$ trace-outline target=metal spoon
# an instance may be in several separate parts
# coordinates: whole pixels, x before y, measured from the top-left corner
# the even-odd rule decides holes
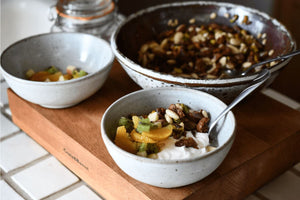
[[[254,79],[252,84],[241,92],[226,108],[225,110],[221,112],[217,118],[211,123],[208,133],[210,144],[212,146],[218,147],[217,131],[213,131],[213,130],[216,126],[219,120],[226,114],[236,105],[248,95],[252,92],[258,87],[264,83],[270,76],[270,74],[269,70],[265,69],[263,69],[255,79]]]
[[[300,50],[296,50],[290,53],[286,54],[270,59],[257,63],[253,65],[246,70],[241,73],[236,70],[227,70],[225,73],[231,77],[242,75],[243,76],[245,75],[253,69],[257,67],[271,62],[280,60],[284,60],[286,59],[294,56],[300,54]]]

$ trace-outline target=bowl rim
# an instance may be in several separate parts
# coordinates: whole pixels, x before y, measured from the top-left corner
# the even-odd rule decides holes
[[[111,64],[114,60],[115,56],[112,50],[110,45],[107,41],[103,39],[90,34],[75,32],[51,32],[47,33],[43,33],[30,36],[17,41],[11,44],[1,53],[0,62],[0,70],[2,73],[5,80],[8,76],[11,80],[25,84],[44,86],[51,86],[66,85],[85,80],[95,76],[110,68]],[[33,81],[22,78],[17,77],[7,72],[2,65],[3,59],[7,51],[19,44],[22,43],[27,40],[35,40],[36,38],[52,36],[53,35],[78,35],[78,37],[92,37],[101,42],[103,47],[101,48],[106,50],[104,51],[106,52],[110,52],[110,55],[104,65],[99,69],[92,73],[89,73],[85,76],[74,79],[62,81],[45,82],[39,81]]]
[[[185,91],[191,93],[197,93],[197,94],[217,101],[219,105],[224,106],[224,110],[227,106],[225,103],[216,97],[205,92],[188,88],[182,88],[178,87],[170,88],[163,87],[159,88],[151,88],[138,90],[130,93],[118,99],[109,106],[104,113],[101,119],[100,126],[100,133],[106,147],[108,151],[109,146],[125,156],[135,160],[148,163],[161,164],[168,164],[187,163],[196,161],[200,160],[217,153],[226,147],[230,142],[234,140],[236,133],[236,126],[237,126],[235,117],[232,111],[228,112],[226,116],[232,119],[234,125],[232,133],[224,143],[224,144],[218,147],[214,150],[200,155],[193,158],[188,158],[176,160],[165,160],[155,159],[139,156],[128,152],[119,147],[111,141],[106,132],[104,128],[104,122],[107,115],[110,109],[120,102],[129,97],[137,94],[144,93],[155,90],[178,90]]]
[[[290,40],[291,46],[290,52],[296,49],[296,44],[295,40],[290,33],[287,28],[276,19],[263,12],[258,10],[254,8],[243,6],[243,5],[225,2],[205,1],[190,1],[186,2],[177,2],[162,4],[146,8],[136,12],[127,17],[124,21],[123,20],[113,33],[110,39],[112,50],[116,56],[119,62],[123,63],[122,66],[155,80],[157,80],[173,84],[188,86],[218,86],[225,87],[239,84],[243,82],[249,82],[255,78],[259,72],[254,73],[249,75],[223,79],[202,79],[186,78],[178,76],[156,72],[154,70],[148,69],[143,67],[124,55],[119,49],[116,42],[119,33],[122,28],[128,23],[134,19],[151,12],[168,7],[176,7],[194,5],[207,5],[233,7],[238,7],[243,9],[249,12],[254,13],[266,19],[271,20],[273,24],[286,34]],[[269,69],[271,73],[279,69],[283,66],[287,64],[292,58],[289,58],[273,66]]]

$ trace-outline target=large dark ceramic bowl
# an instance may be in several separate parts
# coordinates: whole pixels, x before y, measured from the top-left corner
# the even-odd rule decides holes
[[[231,100],[241,91],[247,87],[257,74],[250,74],[244,77],[237,77],[226,79],[195,79],[179,77],[167,74],[160,73],[149,69],[144,68],[137,63],[137,55],[140,48],[146,41],[153,40],[156,35],[168,29],[168,20],[177,18],[180,24],[187,24],[191,18],[195,18],[197,24],[208,24],[212,22],[210,18],[211,13],[215,12],[218,16],[212,21],[230,26],[237,24],[244,29],[250,32],[254,37],[261,33],[266,33],[267,37],[266,50],[274,49],[273,57],[290,52],[296,48],[295,42],[286,27],[279,22],[268,15],[257,10],[239,5],[225,3],[194,1],[196,2],[187,2],[166,4],[152,7],[140,11],[128,17],[119,27],[114,33],[111,38],[111,45],[114,53],[124,69],[133,80],[143,88],[168,87],[178,86],[191,88],[204,91],[214,95],[226,102]],[[270,68],[271,77],[267,84],[270,84],[278,74],[280,70],[290,61],[286,60]],[[235,23],[231,23],[228,19],[224,17],[225,12],[232,16],[236,14],[240,16]],[[246,14],[252,23],[247,25],[241,23]]]

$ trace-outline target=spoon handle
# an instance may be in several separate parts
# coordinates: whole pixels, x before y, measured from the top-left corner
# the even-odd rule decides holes
[[[300,49],[295,51],[294,51],[290,53],[283,55],[270,59],[257,63],[253,65],[246,70],[242,73],[241,74],[241,75],[245,75],[251,70],[256,67],[269,63],[274,61],[286,59],[293,56],[300,54]]]
[[[269,70],[265,69],[260,72],[260,73],[253,81],[252,85],[242,91],[227,107],[224,111],[220,113],[218,117],[214,120],[210,126],[209,131],[210,134],[211,132],[211,131],[220,119],[226,114],[236,105],[242,100],[249,94],[262,84],[270,77],[270,73]]]

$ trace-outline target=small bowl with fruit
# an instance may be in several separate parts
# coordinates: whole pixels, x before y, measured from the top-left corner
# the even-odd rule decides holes
[[[24,99],[33,103],[49,108],[65,108],[73,106],[88,98],[101,88],[107,78],[111,68],[114,57],[109,44],[104,40],[88,34],[80,33],[47,33],[26,38],[13,44],[3,51],[1,58],[1,64],[0,71],[11,89],[18,95]]]
[[[233,113],[229,112],[217,125],[217,133],[218,146],[211,145],[207,132],[211,123],[221,112],[226,106],[222,101],[207,93],[186,88],[157,88],[140,90],[129,94],[115,101],[105,112],[102,118],[101,125],[101,132],[104,143],[109,153],[117,165],[127,174],[137,180],[155,186],[165,188],[171,188],[183,186],[194,183],[204,178],[213,172],[221,163],[225,158],[233,143],[235,136],[235,129],[236,125]]]

